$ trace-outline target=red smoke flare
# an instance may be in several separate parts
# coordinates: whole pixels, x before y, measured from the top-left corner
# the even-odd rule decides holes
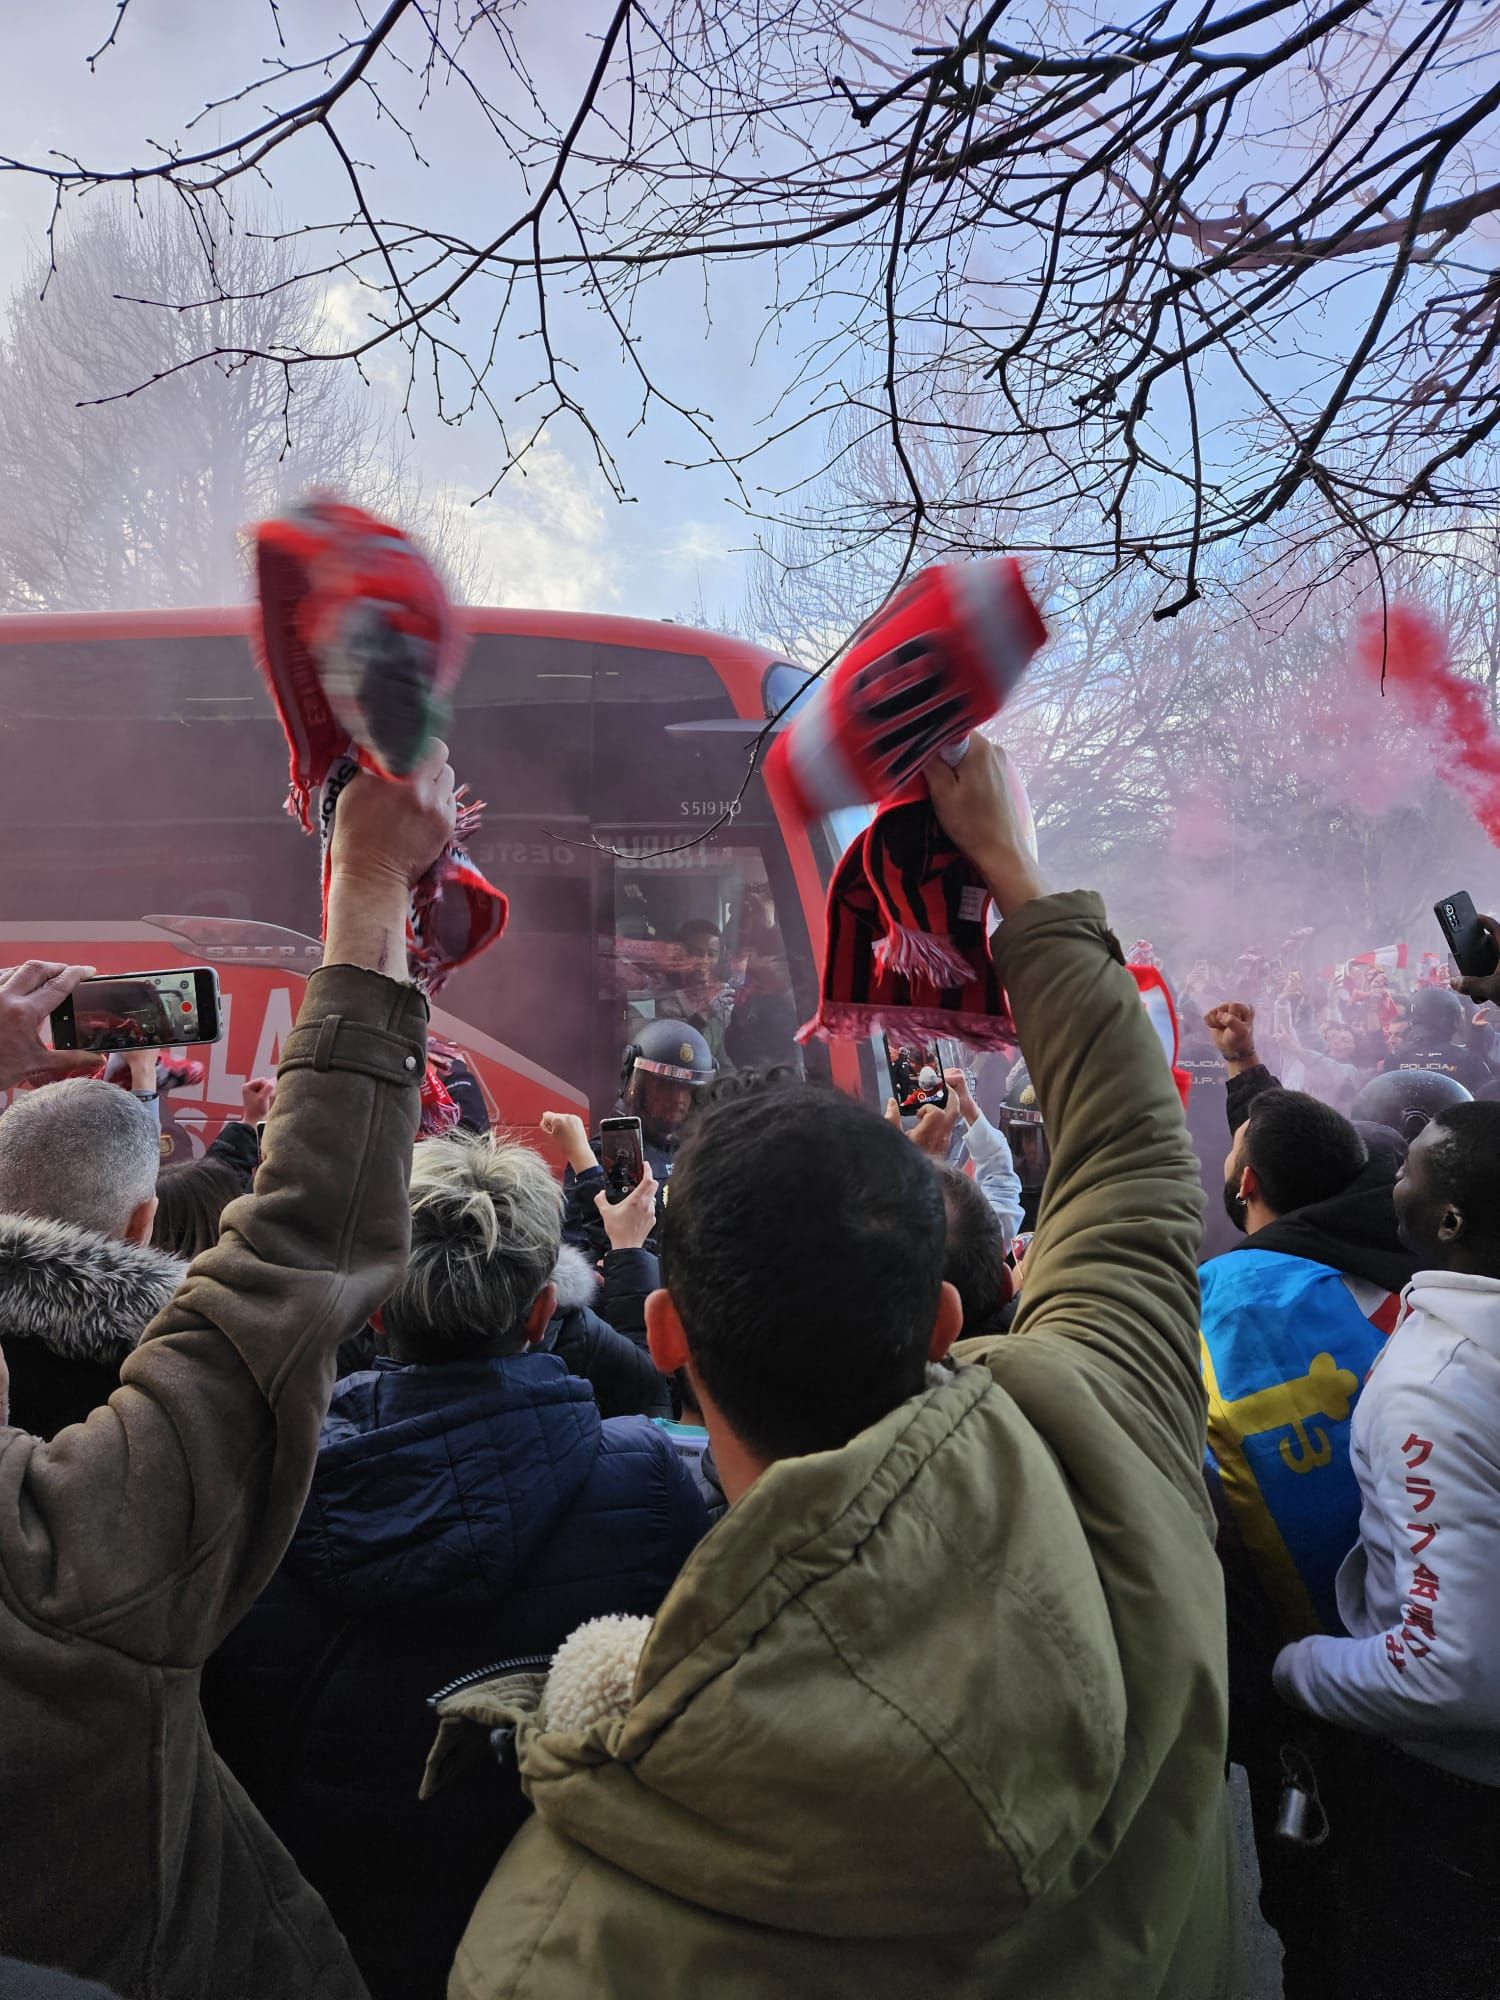
[[[1490,841],[1500,847],[1500,743],[1482,687],[1451,668],[1446,638],[1428,612],[1411,602],[1392,602],[1384,619],[1376,613],[1361,620],[1356,643],[1357,663],[1378,685],[1383,671],[1385,692],[1393,694],[1412,721],[1432,742],[1438,776],[1465,799]]]

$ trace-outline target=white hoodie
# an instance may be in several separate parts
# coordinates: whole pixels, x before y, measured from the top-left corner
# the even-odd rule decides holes
[[[1500,1786],[1500,1280],[1425,1270],[1406,1288],[1407,1313],[1373,1366],[1351,1426],[1351,1458],[1363,1498],[1359,1542],[1340,1568],[1336,1596],[1350,1638],[1309,1636],[1281,1650],[1273,1675],[1281,1696],[1330,1722],[1392,1739],[1412,1755],[1481,1783]]]

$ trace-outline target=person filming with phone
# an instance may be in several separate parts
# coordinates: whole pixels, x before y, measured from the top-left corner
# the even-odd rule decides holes
[[[624,1200],[648,1166],[658,1186],[658,1224],[683,1125],[697,1092],[714,1077],[719,1066],[704,1034],[685,1020],[657,1019],[644,1023],[623,1054],[620,1103],[622,1117],[605,1121],[599,1139],[591,1142],[579,1119],[568,1114],[548,1113],[542,1128],[562,1146],[566,1166],[564,1240],[581,1248],[597,1262],[612,1248],[600,1214],[601,1200]],[[631,1137],[639,1151],[633,1165],[626,1165]],[[644,1246],[655,1251],[655,1231]],[[639,1128],[631,1135],[620,1128],[633,1124]]]
[[[427,1003],[408,981],[406,927],[410,891],[454,834],[454,778],[438,744],[405,782],[356,776],[342,794],[329,858],[325,966],[313,974],[284,1049],[254,1192],[229,1206],[221,1232],[146,1327],[107,1403],[48,1442],[6,1421],[6,1367],[0,1361],[0,1764],[5,1774],[2,1938],[7,1952],[97,1979],[130,2000],[275,1995],[278,2000],[365,2000],[366,1988],[326,1908],[213,1753],[198,1704],[201,1667],[267,1586],[293,1533],[314,1468],[340,1342],[359,1329],[404,1276],[410,1231],[407,1191],[425,1061]],[[68,1084],[97,1126],[91,1158],[74,1160],[74,1232],[91,1231],[101,1273],[148,1231],[157,1156],[151,1116],[125,1090]],[[72,1056],[40,1046],[39,1027],[91,969],[30,964],[0,983],[0,1087],[76,1070]],[[46,1094],[7,1113],[48,1153]],[[30,1189],[11,1178],[3,1197],[27,1212]]]

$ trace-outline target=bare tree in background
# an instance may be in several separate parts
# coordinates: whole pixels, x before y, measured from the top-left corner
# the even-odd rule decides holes
[[[891,588],[891,535],[903,515],[905,469],[896,456],[888,429],[851,404],[834,416],[827,434],[827,461],[820,473],[797,488],[795,513],[765,524],[757,539],[738,627],[813,669],[844,645],[857,626],[878,609]],[[1005,549],[1015,538],[1018,509],[976,480],[967,440],[1004,420],[995,394],[945,380],[936,364],[923,385],[928,406],[942,400],[955,419],[948,426],[912,424],[907,436],[908,459],[925,492],[941,499],[947,531],[923,534],[916,553],[931,561],[960,549]],[[1049,579],[1039,562],[1031,565],[1033,587],[1045,590]]]
[[[133,301],[152,286],[188,295],[201,278],[202,245],[189,208],[152,201],[141,214],[110,205],[90,210],[60,246],[45,300],[46,259],[12,297],[0,351],[0,597],[10,610],[120,608],[237,603],[247,589],[241,530],[316,484],[400,517],[425,538],[461,596],[481,583],[482,571],[469,530],[450,501],[425,497],[391,419],[381,419],[372,392],[351,375],[307,374],[288,404],[279,378],[260,362],[225,362],[170,374],[151,395],[99,400],[210,346],[252,347],[311,338],[319,319],[318,298],[296,284],[293,252],[265,235],[226,234],[215,249],[226,296],[173,316]]]
[[[288,227],[306,269],[355,279],[371,309],[360,332],[331,341],[201,321],[198,352],[143,371],[141,379],[253,355],[275,362],[290,400],[315,373],[390,349],[452,419],[485,406],[501,426],[500,474],[522,461],[546,423],[573,418],[619,478],[574,356],[580,306],[603,315],[641,396],[739,477],[774,437],[852,405],[885,427],[904,480],[898,506],[862,531],[890,541],[889,573],[934,541],[966,546],[972,518],[924,485],[918,434],[953,415],[923,390],[933,370],[998,392],[1002,422],[963,438],[973,486],[1011,496],[1016,465],[1030,469],[1014,525],[1018,540],[1145,566],[1159,577],[1158,617],[1194,601],[1206,550],[1282,523],[1310,546],[1400,547],[1436,511],[1500,499],[1492,437],[1500,423],[1499,9],[1461,0],[1258,0],[1237,9],[1159,2],[1141,17],[1116,19],[1087,0],[866,1],[576,0],[577,73],[561,86],[527,57],[534,10],[505,0],[395,0],[365,15],[351,2],[308,23],[265,9],[266,55],[242,86],[196,117],[131,159],[0,159],[67,199],[112,185],[166,184],[193,210],[204,246],[191,296],[233,296],[219,253],[242,189],[269,183],[289,214],[328,168],[342,192]],[[783,404],[738,436],[677,397],[640,335],[641,288],[653,278],[754,260],[770,324],[795,330],[802,360]],[[486,193],[484,233],[419,198],[407,215],[386,212],[374,160],[417,160],[462,119]],[[517,398],[495,393],[496,356],[536,355],[534,383]],[[130,0],[118,0],[99,63],[116,60],[131,31]]]
[[[1204,588],[1231,616],[1206,603],[1165,624],[1150,616],[1158,583],[1143,567],[1075,581],[1076,564],[1031,560],[1029,574],[1054,633],[993,728],[1027,779],[1046,871],[1055,882],[1097,885],[1121,924],[1153,936],[1179,975],[1199,957],[1224,965],[1247,947],[1275,953],[1289,933],[1307,928],[1311,957],[1332,962],[1379,943],[1428,937],[1437,882],[1492,879],[1495,856],[1467,810],[1440,782],[1441,746],[1352,664],[1356,624],[1389,593],[1422,601],[1448,634],[1454,665],[1487,688],[1492,715],[1500,712],[1500,532],[1492,519],[1455,517],[1421,549],[1342,566],[1335,546],[1277,555],[1266,532],[1238,549],[1219,551]],[[807,528],[769,535],[751,570],[738,628],[812,666],[834,649],[881,600],[877,550],[862,562],[837,547],[846,482],[878,507],[900,484],[883,439],[866,437],[852,413],[837,425],[835,464],[802,493]],[[1005,519],[993,509],[990,524],[1004,541]],[[953,471],[939,461],[929,469],[939,482]]]

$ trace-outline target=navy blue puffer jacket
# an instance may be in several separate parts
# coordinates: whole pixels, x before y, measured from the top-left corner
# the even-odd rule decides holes
[[[416,1796],[435,1730],[427,1699],[446,1683],[507,1659],[548,1655],[584,1619],[610,1612],[653,1613],[707,1524],[701,1499],[665,1437],[646,1418],[600,1419],[588,1386],[551,1354],[417,1366],[383,1362],[336,1385],[308,1505],[278,1577],[205,1671],[202,1700],[216,1748],[332,1909],[377,2000],[441,2000],[458,1939],[481,1889],[525,1809],[518,1790],[491,1759],[426,1803]]]

